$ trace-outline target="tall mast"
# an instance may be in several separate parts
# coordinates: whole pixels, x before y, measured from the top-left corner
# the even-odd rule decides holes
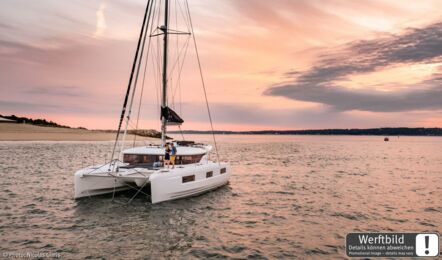
[[[111,166],[114,159],[114,156],[119,138],[120,132],[124,117],[126,113],[126,109],[130,93],[131,92],[132,82],[138,59],[139,52],[142,40],[145,27],[149,11],[149,6],[151,2],[150,0],[147,3],[145,12],[141,29],[140,34],[138,41],[136,50],[133,64],[127,89],[122,109],[115,141],[112,152],[111,161],[110,165],[109,166],[109,171]]]
[[[167,64],[168,56],[167,58],[168,44],[168,39],[169,9],[169,5],[168,0],[165,0],[165,5],[164,24],[161,28],[164,34],[163,58],[163,67],[162,82],[163,88],[162,95],[161,110],[164,112],[167,106]],[[167,120],[166,122],[165,114],[162,113],[161,120],[161,141],[163,146],[165,145],[166,141],[166,126]]]

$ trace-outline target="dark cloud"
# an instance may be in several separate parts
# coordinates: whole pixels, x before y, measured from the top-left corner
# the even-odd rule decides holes
[[[85,94],[81,88],[73,86],[36,86],[31,88],[27,88],[22,91],[26,94],[37,95],[51,96],[70,97],[82,97],[87,95]]]
[[[281,85],[271,90],[271,95],[276,95],[289,97],[298,100],[314,102],[325,104],[330,106],[334,109],[340,111],[357,110],[379,112],[393,112],[419,110],[431,110],[442,109],[442,85],[422,90],[406,91],[395,92],[367,91],[352,90],[333,86],[318,85],[313,87],[305,88],[295,85]]]
[[[17,101],[12,101],[0,100],[0,109],[3,111],[11,111],[24,112],[35,111],[39,112],[44,111],[56,111],[60,109],[61,107],[57,105],[45,104],[40,104],[27,102]]]
[[[3,29],[10,30],[15,29],[15,27],[11,25],[6,23],[0,22],[0,30]]]
[[[59,50],[55,49],[36,47],[26,43],[22,43],[17,41],[4,40],[0,39],[0,53],[3,53],[0,57],[0,65],[8,66],[10,67],[14,65],[13,63],[19,63],[23,66],[23,63],[30,64],[46,64],[50,62],[55,53],[61,52]]]
[[[432,79],[408,87],[415,90],[385,92],[372,90],[352,90],[337,85],[336,81],[344,80],[351,75],[376,71],[394,64],[400,64],[404,66],[415,63],[432,63],[442,61],[442,23],[436,23],[422,29],[410,29],[407,33],[369,41],[360,41],[349,44],[342,50],[330,55],[323,55],[314,67],[305,73],[291,75],[297,77],[294,82],[278,84],[265,91],[265,95],[282,96],[296,100],[321,103],[338,110],[357,110],[383,112],[415,110],[442,109],[442,83],[440,74],[435,74]],[[289,72],[285,74],[291,76]]]
[[[2,56],[6,55],[8,56],[12,56],[16,53],[14,52],[23,51],[37,51],[41,49],[39,49],[30,45],[29,45],[14,41],[4,40],[0,39],[0,52],[1,50],[3,54],[4,53]]]
[[[98,105],[90,106],[84,106],[76,104],[66,104],[66,102],[59,102],[51,100],[47,100],[47,103],[37,102],[22,100],[0,100],[0,109],[1,113],[6,114],[14,114],[29,113],[29,112],[46,114],[49,113],[80,114],[87,115],[94,114],[102,116],[109,116],[118,115],[118,108],[107,109],[102,106]]]

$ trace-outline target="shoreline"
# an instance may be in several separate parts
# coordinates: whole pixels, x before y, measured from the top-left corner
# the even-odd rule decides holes
[[[418,127],[414,128],[404,127],[383,127],[381,128],[370,128],[360,129],[356,128],[344,129],[318,129],[296,130],[271,130],[237,131],[217,130],[213,131],[217,135],[293,135],[332,136],[442,136],[442,128],[435,127],[431,128]],[[201,130],[184,130],[182,131],[170,131],[169,134],[199,134],[203,135],[206,134],[211,135],[212,131]]]
[[[115,141],[115,133],[107,132],[96,130],[91,130],[67,128],[45,127],[26,124],[8,123],[0,123],[0,141]],[[155,138],[149,137],[136,136],[136,139],[140,141],[147,140],[151,141],[160,140]],[[126,140],[129,141],[133,140],[134,136],[133,134],[126,134]]]
[[[27,124],[7,123],[0,123],[0,141],[67,141],[115,141],[115,132],[109,132],[109,130],[92,130],[73,128],[65,128],[38,126]],[[297,133],[283,133],[285,134],[266,132],[236,132],[214,131],[217,136],[241,135],[244,136],[281,136],[338,136],[382,136],[395,137],[398,135],[378,134],[339,134]],[[159,138],[147,137],[137,135],[136,137],[137,141],[150,141],[152,142],[160,140]],[[183,131],[186,135],[209,135],[212,133],[209,132]],[[442,137],[439,135],[400,135],[400,137]],[[131,134],[126,134],[126,141],[132,141],[135,135]],[[172,131],[170,134],[178,134]]]

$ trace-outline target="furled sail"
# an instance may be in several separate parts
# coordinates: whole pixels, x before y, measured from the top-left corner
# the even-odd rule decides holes
[[[166,124],[169,125],[181,125],[184,121],[177,113],[170,108],[168,107],[162,107],[161,110],[161,118],[166,118]]]

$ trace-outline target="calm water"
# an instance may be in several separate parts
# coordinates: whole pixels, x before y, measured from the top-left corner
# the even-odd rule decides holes
[[[73,171],[89,164],[102,162],[112,146],[111,142],[0,142],[0,252],[59,252],[63,258],[187,258],[206,258],[210,257],[229,258],[345,258],[344,238],[347,232],[358,231],[437,231],[442,234],[442,138],[426,137],[393,137],[390,142],[383,142],[383,137],[289,136],[219,136],[220,157],[231,162],[234,171],[228,186],[198,197],[152,205],[144,194],[128,205],[121,204],[134,194],[130,192],[119,194],[114,203],[109,196],[73,201]],[[196,138],[209,140],[210,136],[195,136]]]

